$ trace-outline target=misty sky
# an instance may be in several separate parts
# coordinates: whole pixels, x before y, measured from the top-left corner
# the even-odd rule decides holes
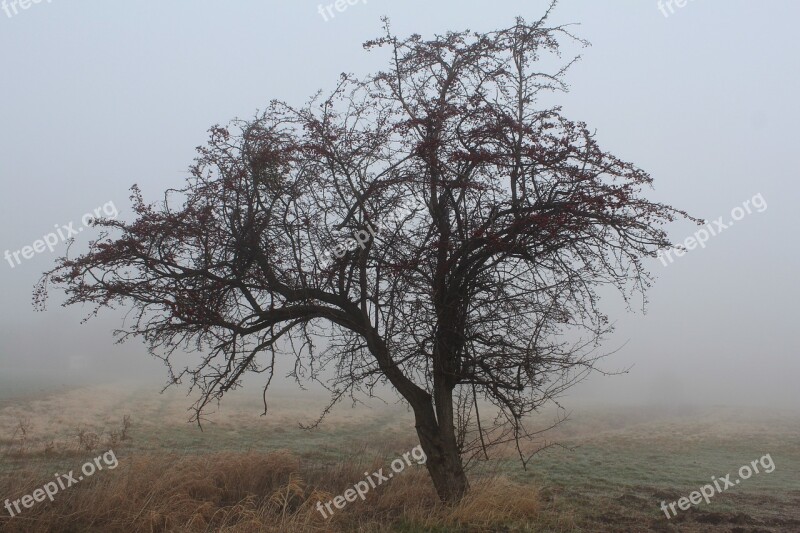
[[[693,0],[665,18],[656,0],[564,1],[556,10],[553,23],[580,23],[573,31],[593,44],[580,52],[583,58],[568,74],[571,91],[559,97],[568,118],[587,121],[604,149],[649,170],[656,182],[650,198],[669,203],[701,218],[731,220],[731,210],[760,194],[767,209],[756,210],[666,267],[654,259],[650,268],[657,276],[645,315],[629,313],[612,297],[604,306],[619,327],[606,346],[610,351],[625,345],[604,364],[609,371],[635,365],[627,375],[595,378],[573,390],[574,398],[613,403],[748,404],[800,407],[797,313],[800,252],[796,249],[800,187],[792,158],[797,153],[800,112],[800,63],[796,33],[800,4],[794,0],[768,1]],[[364,52],[360,43],[381,33],[380,16],[389,15],[394,33],[431,35],[452,29],[486,31],[510,25],[518,14],[532,21],[543,13],[543,1],[370,0],[353,5],[326,21],[318,11],[319,2],[299,0],[129,2],[46,0],[15,13],[0,10],[0,180],[0,254],[18,251],[71,222],[79,229],[83,214],[112,202],[122,218],[130,218],[129,186],[138,183],[149,201],[159,200],[165,188],[182,186],[197,145],[204,143],[209,126],[251,116],[275,97],[300,106],[318,89],[332,89],[341,71],[363,74],[385,67],[382,54]],[[47,313],[35,313],[31,305],[32,286],[66,246],[61,243],[12,267],[7,259],[0,261],[0,382],[20,375],[45,380],[143,378],[158,384],[166,379],[162,365],[149,357],[141,344],[115,345],[111,334],[121,314],[79,325],[89,309],[61,309],[56,294]],[[680,242],[699,228],[678,222],[668,230]],[[75,249],[81,249],[93,232],[81,232]]]

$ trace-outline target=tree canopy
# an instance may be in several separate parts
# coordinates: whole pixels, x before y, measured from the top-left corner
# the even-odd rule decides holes
[[[442,500],[459,499],[468,489],[463,463],[498,443],[515,442],[529,434],[523,420],[595,367],[598,343],[611,327],[599,305],[598,288],[611,285],[627,296],[643,292],[651,281],[643,261],[670,244],[661,226],[687,213],[645,198],[652,180],[646,171],[601,149],[588,125],[566,118],[559,107],[542,107],[540,96],[566,90],[564,75],[574,59],[551,71],[546,70],[564,40],[583,45],[565,26],[548,26],[549,13],[531,24],[519,17],[511,27],[487,33],[452,32],[429,39],[395,37],[386,22],[386,34],[364,46],[389,53],[388,69],[362,78],[344,74],[331,94],[318,94],[302,107],[275,101],[254,118],[212,128],[183,188],[167,192],[163,202],[148,204],[135,186],[132,197],[135,221],[98,220],[105,232],[81,256],[62,258],[37,287],[37,302],[44,303],[49,282],[65,289],[70,303],[130,309],[134,314],[119,332],[122,340],[140,336],[168,366],[172,384],[187,380],[198,390],[197,421],[208,404],[238,386],[246,373],[264,373],[265,395],[278,358],[292,358],[295,378],[320,379],[332,393],[332,405],[347,395],[371,394],[379,384],[390,384],[412,409],[430,475]],[[197,351],[196,365],[173,369],[171,357],[177,351]],[[478,407],[488,404],[496,410],[484,420]]]

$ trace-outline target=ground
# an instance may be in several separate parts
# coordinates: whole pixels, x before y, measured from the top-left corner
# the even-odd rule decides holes
[[[364,531],[626,532],[662,531],[759,533],[800,531],[800,414],[776,409],[603,407],[575,405],[569,420],[545,436],[557,445],[540,452],[524,470],[512,453],[502,453],[469,469],[474,493],[456,509],[438,505],[424,467],[415,464],[326,519],[315,509],[316,501],[328,502],[381,467],[387,472],[392,461],[417,446],[411,417],[400,404],[339,405],[317,430],[303,430],[298,425],[314,422],[325,399],[309,393],[278,392],[271,398],[269,415],[261,416],[260,396],[251,391],[233,393],[204,424],[203,431],[188,422],[191,399],[176,389],[162,394],[155,388],[116,383],[90,386],[0,386],[0,504],[18,499],[51,481],[57,472],[80,471],[81,465],[111,450],[119,463],[55,494],[54,502],[37,503],[13,517],[0,507],[0,531]],[[769,454],[774,471],[762,472],[668,519],[660,508],[729,473],[736,479],[740,468]],[[547,426],[555,414],[542,413],[540,423]],[[127,414],[131,427],[123,433],[123,420]]]

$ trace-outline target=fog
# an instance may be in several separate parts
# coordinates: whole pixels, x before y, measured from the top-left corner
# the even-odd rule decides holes
[[[110,331],[120,325],[124,310],[81,324],[91,309],[59,307],[62,295],[53,293],[47,313],[35,313],[31,304],[33,285],[67,247],[62,241],[41,252],[14,254],[54,231],[112,203],[121,219],[131,219],[129,187],[138,183],[148,201],[160,200],[165,189],[182,185],[197,146],[205,142],[208,127],[239,117],[248,119],[275,97],[300,106],[318,89],[332,89],[342,71],[364,74],[384,67],[383,55],[363,51],[361,43],[381,34],[380,16],[389,15],[394,33],[429,35],[468,28],[484,32],[510,25],[518,14],[532,21],[544,12],[545,1],[360,1],[343,11],[318,10],[319,2],[283,1],[68,2],[47,0],[11,14],[0,10],[0,42],[3,88],[0,104],[0,253],[11,252],[0,264],[3,305],[0,314],[0,388],[16,383],[89,383],[136,379],[155,385],[167,380],[163,365],[149,356],[141,343],[115,344]],[[645,314],[638,304],[631,312],[611,293],[602,306],[618,326],[604,347],[616,352],[604,361],[603,369],[630,371],[617,377],[597,375],[570,391],[565,401],[641,405],[743,405],[800,407],[798,338],[793,329],[798,299],[797,203],[800,191],[794,163],[800,114],[800,56],[795,35],[800,5],[792,0],[763,2],[698,0],[662,13],[656,0],[604,2],[564,1],[555,11],[553,22],[578,24],[572,31],[593,44],[582,55],[568,75],[571,91],[558,97],[567,117],[588,122],[603,148],[650,171],[656,183],[648,197],[680,207],[708,221],[741,219],[673,262],[653,260],[649,267],[658,279],[649,291]],[[678,222],[668,229],[675,242],[682,242],[700,228]],[[95,230],[79,232],[73,252],[83,249]]]

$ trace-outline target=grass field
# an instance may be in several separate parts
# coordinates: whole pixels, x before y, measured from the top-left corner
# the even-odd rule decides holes
[[[54,502],[37,503],[13,518],[0,507],[0,531],[18,532],[213,531],[398,531],[593,532],[597,531],[800,532],[800,414],[727,408],[665,409],[576,407],[570,419],[546,436],[562,445],[543,450],[524,471],[510,452],[476,464],[469,472],[474,491],[459,507],[449,508],[437,503],[424,467],[414,465],[326,520],[315,510],[316,501],[328,501],[364,478],[364,472],[384,468],[418,444],[410,415],[399,405],[339,406],[317,430],[301,430],[297,424],[314,422],[326,399],[300,393],[274,396],[268,417],[261,417],[260,397],[237,393],[226,400],[202,428],[187,423],[191,399],[173,390],[161,395],[156,390],[123,384],[35,389],[35,395],[3,386],[0,401],[0,503],[20,498],[53,479],[55,473],[80,470],[80,466],[112,448],[120,463],[56,494]],[[668,520],[659,506],[662,501],[672,502],[729,473],[736,479],[740,467],[769,453],[775,470],[761,473]],[[123,418],[130,416],[130,428],[123,433]],[[544,414],[540,425],[548,425],[553,417]]]

